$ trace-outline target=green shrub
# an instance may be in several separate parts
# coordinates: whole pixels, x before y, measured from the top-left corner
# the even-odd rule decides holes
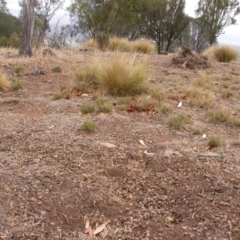
[[[108,46],[110,37],[109,34],[102,32],[100,32],[96,34],[96,41],[98,46],[100,50],[106,50]]]
[[[95,131],[96,127],[96,125],[94,121],[90,119],[87,120],[82,124],[81,129],[86,132],[91,133]]]
[[[9,39],[9,43],[8,46],[14,48],[19,48],[20,44],[20,38],[18,34],[16,33],[12,33]]]
[[[218,47],[214,49],[214,57],[218,60],[216,61],[223,62],[229,62],[233,60],[236,60],[238,56],[237,50],[234,49],[234,48],[227,46],[220,46],[222,47]]]

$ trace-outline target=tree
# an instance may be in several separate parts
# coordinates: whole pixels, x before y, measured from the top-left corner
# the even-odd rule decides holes
[[[22,4],[23,6],[23,29],[21,38],[19,51],[19,55],[23,55],[32,56],[32,41],[34,26],[35,15],[34,11],[34,7],[35,7],[37,3],[36,0],[23,0]]]
[[[68,9],[70,13],[71,20],[78,26],[80,33],[88,37],[95,38],[97,33],[102,32],[106,34],[121,36],[132,36],[139,32],[140,26],[140,22],[139,7],[142,0],[83,0],[74,0]]]
[[[3,13],[9,13],[9,11],[7,7],[6,6],[7,4],[5,0],[0,0],[0,12]]]
[[[236,24],[236,20],[235,18],[240,12],[240,4],[238,0],[199,0],[198,5],[198,7],[196,11],[196,14],[199,18],[201,22],[202,27],[204,27],[204,31],[207,33],[208,37],[209,44],[211,45],[217,42],[217,37],[223,33],[224,28],[230,25]]]
[[[0,36],[4,36],[8,38],[12,35],[11,34],[15,32],[16,33],[19,35],[20,35],[21,30],[21,21],[16,17],[10,14],[2,12],[0,12]]]
[[[164,50],[168,51],[170,47],[179,37],[188,24],[188,19],[184,12],[185,4],[185,0],[150,0],[143,4],[146,11],[142,11],[142,16],[145,20],[145,23],[143,27],[143,33],[147,35],[156,41],[158,48],[158,53]]]
[[[206,32],[205,32],[200,20],[198,19],[200,18],[195,18],[189,17],[189,23],[188,25],[176,41],[174,45],[176,44],[176,46],[185,46],[194,50],[198,52],[200,52],[206,48],[209,47],[208,38]]]
[[[57,10],[61,8],[63,6],[64,0],[38,0],[37,5],[35,9],[36,17],[37,22],[39,26],[39,30],[37,38],[36,45],[37,48],[43,44],[46,33],[49,28],[50,30],[49,23],[50,21],[55,14]]]

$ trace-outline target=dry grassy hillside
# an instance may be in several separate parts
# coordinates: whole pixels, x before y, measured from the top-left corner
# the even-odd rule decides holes
[[[15,49],[0,49],[0,126],[0,239],[69,239],[167,240],[186,239],[211,240],[240,239],[240,76],[240,63],[235,61],[228,63],[221,63],[211,58],[186,54],[186,56],[147,54],[82,51],[70,49],[52,50],[54,54],[43,56],[41,49],[31,58],[19,58]]]

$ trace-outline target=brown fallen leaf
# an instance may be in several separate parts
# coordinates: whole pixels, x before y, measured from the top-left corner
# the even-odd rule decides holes
[[[105,229],[107,224],[111,221],[110,220],[100,226],[95,230],[94,230],[93,234],[96,235]]]

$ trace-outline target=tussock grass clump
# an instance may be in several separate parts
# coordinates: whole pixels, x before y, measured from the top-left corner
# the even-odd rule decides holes
[[[193,84],[195,87],[199,87],[205,89],[212,89],[213,80],[211,76],[206,74],[200,74],[202,73],[198,74],[197,79]]]
[[[5,75],[0,71],[0,91],[7,89],[10,85],[10,84]]]
[[[149,89],[149,92],[152,98],[153,98],[159,102],[164,102],[166,100],[167,96],[166,90],[165,92],[163,89],[156,87]]]
[[[96,127],[96,125],[94,121],[90,119],[87,120],[82,124],[81,129],[82,130],[88,133],[91,133],[95,131]]]
[[[222,106],[217,109],[213,110],[207,112],[207,116],[210,120],[212,122],[221,123],[225,123],[230,125],[234,125],[239,127],[240,125],[240,119],[237,117],[233,116],[229,110],[226,107]]]
[[[84,103],[81,107],[80,110],[82,113],[83,114],[87,114],[91,113],[95,111],[95,105],[93,103],[88,102]]]
[[[101,64],[100,60],[94,60],[93,63],[89,63],[85,65],[73,68],[74,81],[77,87],[87,92],[88,92],[94,89],[95,90],[99,88],[99,76],[100,64]]]
[[[136,55],[128,55],[116,53],[109,62],[103,62],[100,69],[99,80],[102,86],[106,89],[109,94],[116,96],[124,96],[137,94],[141,94],[145,89],[144,85],[144,81],[147,75],[147,65],[143,62],[138,63],[136,60]]]
[[[55,66],[52,68],[52,72],[59,73],[63,72],[62,71],[62,68],[59,66]]]
[[[215,51],[218,47],[218,45],[214,44],[205,49],[202,53],[204,56],[213,57],[214,57],[214,53]]]
[[[103,113],[108,113],[112,112],[112,105],[109,99],[105,97],[100,97],[102,98],[98,98],[96,101],[97,106],[100,112],[101,111]]]
[[[210,121],[215,122],[220,122],[225,123],[229,122],[231,115],[230,111],[225,107],[222,106],[217,109],[213,110],[207,112],[207,115],[210,120]]]
[[[85,42],[82,44],[83,49],[97,49],[98,47],[98,46],[97,42],[93,39],[91,39],[93,38],[89,39]]]
[[[185,90],[186,95],[189,99],[189,105],[193,107],[194,106],[196,106],[202,108],[209,108],[212,104],[214,98],[214,94],[213,92],[209,90],[205,90],[199,87],[196,87],[192,86]]]
[[[140,111],[146,110],[155,105],[155,101],[150,97],[152,96],[143,95],[141,96],[137,99],[136,106],[136,108]]]
[[[170,104],[164,103],[166,104],[163,104],[155,110],[157,111],[155,112],[160,113],[166,115],[170,114],[170,112],[171,114],[173,109],[172,106]]]
[[[23,88],[20,82],[18,81],[20,80],[15,79],[11,79],[11,83],[10,86],[12,91],[16,91],[22,89],[23,89]]]
[[[145,54],[156,51],[156,45],[151,42],[150,40],[145,40],[147,39],[142,40],[138,39],[140,40],[136,40],[132,42],[132,47],[134,52],[135,51],[141,53],[145,53]]]
[[[226,99],[230,98],[234,95],[233,92],[229,91],[231,90],[225,90],[224,88],[221,92],[221,96]]]
[[[113,37],[111,38],[110,38],[109,42],[108,49],[112,51],[129,52],[133,51],[133,47],[131,43],[128,39],[124,38]]]
[[[223,145],[225,141],[222,137],[213,135],[214,136],[210,136],[209,141],[208,143],[210,147],[218,147]]]
[[[182,114],[177,115],[170,118],[167,123],[170,128],[174,129],[179,131],[183,129],[184,125],[190,122],[189,119],[189,118],[186,114],[182,113]]]
[[[220,62],[229,62],[235,60],[237,60],[238,55],[237,50],[236,50],[233,48],[229,46],[220,46],[216,48],[215,48],[213,52],[213,54],[216,60]]]

